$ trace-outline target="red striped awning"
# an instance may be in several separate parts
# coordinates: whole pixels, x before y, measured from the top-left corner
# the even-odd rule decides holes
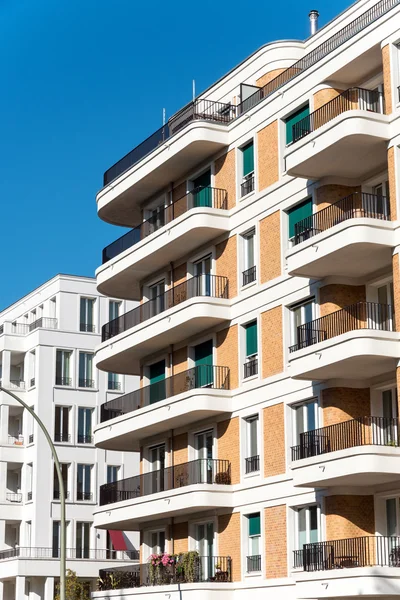
[[[109,533],[114,550],[117,551],[121,550],[123,551],[127,550],[127,547],[124,534],[122,531],[116,530],[109,530]]]

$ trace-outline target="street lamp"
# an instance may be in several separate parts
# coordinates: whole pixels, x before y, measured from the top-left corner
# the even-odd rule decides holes
[[[0,384],[0,391],[10,396],[23,406],[32,416],[37,422],[39,426],[42,430],[50,447],[53,457],[59,483],[61,511],[60,520],[60,600],[65,600],[66,565],[66,547],[65,524],[65,493],[61,468],[57,453],[51,438],[44,424],[34,411],[21,399],[16,395],[8,390],[4,389]]]

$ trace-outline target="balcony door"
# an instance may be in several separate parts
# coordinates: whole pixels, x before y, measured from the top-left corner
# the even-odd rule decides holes
[[[150,317],[156,316],[165,310],[165,281],[163,280],[149,287]]]
[[[196,277],[196,281],[197,289],[196,288],[197,295],[204,296],[211,296],[211,255],[208,255],[200,260],[194,264],[194,276]]]
[[[149,532],[150,546],[151,554],[164,554],[166,546],[165,541],[165,530],[158,530]]]
[[[195,532],[196,550],[199,554],[201,566],[201,577],[206,581],[214,576],[214,565],[213,561],[214,549],[214,526],[212,522],[208,522],[195,525]]]
[[[213,381],[213,343],[212,339],[207,341],[194,347],[195,374],[196,382],[195,381],[196,388],[203,387],[212,387]]]
[[[163,444],[149,449],[149,470],[151,474],[149,477],[151,484],[151,488],[150,493],[157,493],[165,490],[165,445]]]
[[[397,389],[393,388],[382,391],[381,396],[381,413],[383,417],[379,434],[377,431],[377,440],[391,446],[399,446],[400,441],[397,421],[398,417],[398,410]]]
[[[150,404],[155,403],[162,400],[166,398],[165,377],[165,359],[154,364],[149,366],[149,379],[150,383],[149,396],[149,400]]]
[[[210,484],[213,483],[213,430],[202,432],[195,435],[195,453],[197,461],[196,470],[196,480],[192,483],[206,483]]]
[[[193,207],[212,207],[212,200],[211,179],[211,172],[212,171],[208,170],[200,176],[193,181],[193,188],[192,192],[193,196]]]
[[[318,405],[317,400],[313,399],[313,400],[294,405],[293,410],[293,441],[296,446],[300,444],[306,455],[312,456],[319,454],[318,449],[315,445],[319,445],[317,442],[316,435],[311,435],[305,436],[305,433],[312,432],[318,428]]]
[[[320,509],[319,505],[312,505],[297,509],[295,523],[296,531],[296,535],[295,539],[297,544],[297,549],[302,549],[304,544],[315,543],[321,540],[320,523]]]

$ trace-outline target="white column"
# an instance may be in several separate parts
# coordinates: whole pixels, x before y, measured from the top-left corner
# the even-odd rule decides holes
[[[1,519],[0,522],[0,550],[5,549],[6,545],[5,544],[5,537],[6,521],[5,519]]]
[[[4,590],[4,582],[2,581],[0,581],[0,600],[3,600]]]
[[[44,600],[54,600],[54,577],[48,577],[45,579],[44,592]]]
[[[5,389],[10,387],[10,382],[11,360],[11,351],[7,350],[3,350],[2,355],[2,385]]]
[[[25,577],[21,576],[17,576],[16,578],[15,589],[15,598],[17,599],[21,599],[21,600],[25,598]]]
[[[0,407],[0,445],[8,442],[9,419],[9,406],[5,404],[1,404]]]
[[[0,462],[0,500],[1,502],[5,502],[6,498],[7,476],[7,462],[2,461],[4,462]]]

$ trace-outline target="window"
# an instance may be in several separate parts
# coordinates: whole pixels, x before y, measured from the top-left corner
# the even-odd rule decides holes
[[[91,483],[91,477],[92,465],[82,464],[77,464],[77,500],[81,501],[88,500],[92,500]]]
[[[113,483],[118,480],[120,466],[107,465],[107,483]]]
[[[149,287],[150,312],[150,316],[154,316],[159,314],[165,310],[165,284],[164,280],[163,280]]]
[[[110,372],[108,374],[108,390],[115,390],[120,391],[121,389],[121,383],[119,380],[119,374]]]
[[[257,324],[256,320],[249,323],[244,326],[245,334],[245,340],[246,348],[245,346],[246,360],[244,366],[244,379],[258,374],[258,343]]]
[[[90,444],[93,442],[92,433],[92,419],[93,409],[80,407],[78,409],[78,433],[77,442],[80,444]]]
[[[71,361],[72,351],[62,350],[57,350],[56,355],[56,385],[65,386],[72,386],[71,369]]]
[[[258,424],[259,420],[258,415],[254,415],[245,419],[246,433],[246,447],[245,470],[246,474],[259,471],[260,469],[259,459],[258,440]]]
[[[312,220],[313,208],[312,199],[310,198],[294,206],[287,211],[288,216],[289,238],[291,240],[295,239],[295,243],[299,243],[306,240],[314,233],[312,230]]]
[[[260,513],[254,513],[247,516],[248,536],[248,545],[247,568],[247,572],[252,572],[261,571],[261,555],[260,551],[261,545],[261,522]]]
[[[54,437],[55,442],[70,442],[69,427],[69,407],[61,406],[55,406],[55,416]]]
[[[76,558],[89,558],[90,538],[91,522],[76,522]]]
[[[165,544],[165,532],[166,531],[162,530],[155,531],[149,532],[149,543],[151,554],[161,554],[165,552],[166,545]]]
[[[243,264],[244,268],[243,275],[243,286],[245,286],[252,282],[256,279],[255,252],[255,229],[253,229],[242,236],[243,240]]]
[[[63,482],[65,497],[67,498],[69,497],[68,486],[68,473],[69,465],[65,463],[60,464],[61,469]],[[55,465],[54,466],[54,475],[53,496],[54,500],[60,500],[60,489],[58,477]]]
[[[242,160],[242,173],[241,194],[241,198],[248,194],[254,190],[254,145],[253,140],[241,148]]]
[[[34,387],[36,382],[35,376],[36,370],[36,354],[35,350],[34,350],[29,353],[29,374],[30,372],[29,381],[29,385],[30,387]]]
[[[296,539],[297,549],[302,549],[304,544],[312,543],[320,541],[320,507],[317,505],[313,505],[300,508],[296,510]]]
[[[314,338],[319,335],[318,332],[313,330],[312,326],[299,328],[306,323],[311,323],[314,317],[314,309],[315,299],[313,298],[294,305],[290,308],[291,316],[291,343],[297,346],[296,349],[300,349],[314,343]]]
[[[317,431],[318,425],[318,403],[316,399],[301,403],[293,406],[293,439],[294,447],[292,451],[292,458],[296,460],[318,455],[326,451],[325,446],[325,438],[319,436]]]
[[[60,553],[60,533],[61,525],[60,521],[53,521],[52,545],[52,557],[54,558],[58,558]]]
[[[57,302],[56,297],[54,297],[50,299],[49,309],[50,307],[50,317],[55,319],[56,317],[57,319]]]
[[[116,319],[120,316],[121,302],[109,300],[109,321]]]
[[[286,129],[286,146],[300,139],[303,135],[307,135],[310,131],[310,121],[307,117],[309,116],[309,105],[307,105],[298,110],[285,119]]]
[[[95,300],[91,298],[80,298],[80,331],[87,332],[95,332],[94,319],[94,306]]]
[[[79,355],[79,387],[86,388],[91,388],[95,387],[95,383],[93,377],[93,360],[94,356],[92,353],[80,352]]]

